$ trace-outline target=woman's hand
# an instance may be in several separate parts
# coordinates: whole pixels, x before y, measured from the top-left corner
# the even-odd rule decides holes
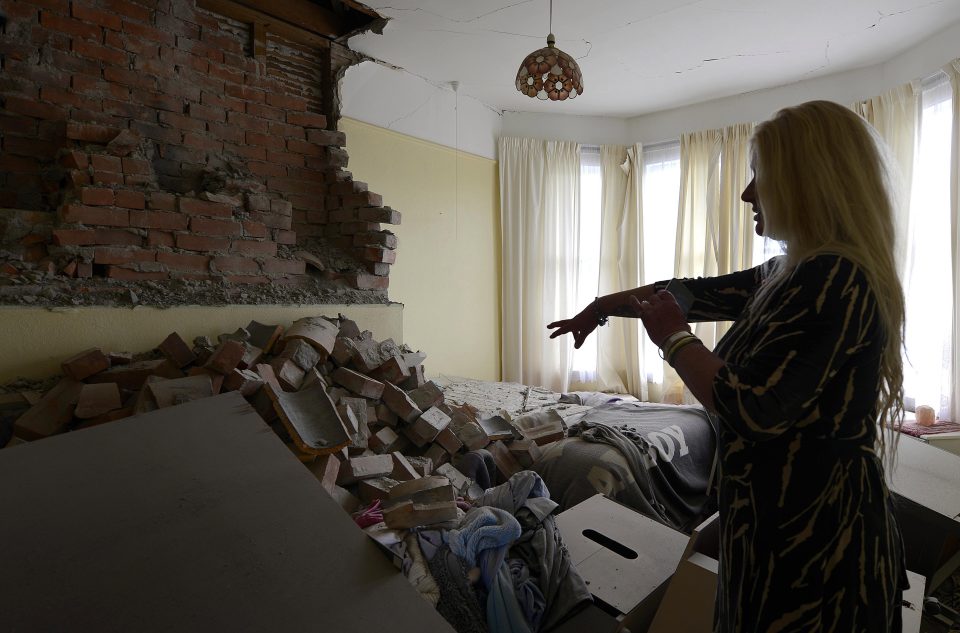
[[[567,333],[572,333],[574,337],[574,348],[579,349],[589,334],[595,330],[598,325],[598,319],[594,304],[590,304],[583,310],[571,319],[562,320],[553,322],[547,325],[548,329],[557,328],[550,335],[550,340]]]
[[[661,348],[664,341],[672,334],[679,331],[692,331],[680,307],[671,293],[665,290],[661,290],[649,296],[646,300],[640,301],[634,295],[630,299],[630,305],[643,323],[649,337],[654,344]]]

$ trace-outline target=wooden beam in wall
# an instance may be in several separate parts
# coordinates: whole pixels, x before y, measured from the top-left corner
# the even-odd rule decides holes
[[[292,24],[284,20],[244,5],[232,0],[197,0],[197,5],[202,8],[234,19],[254,25],[255,57],[258,27],[261,33],[274,33],[287,39],[302,44],[322,48],[328,48],[330,43],[329,38],[307,29],[304,24]]]
[[[307,0],[232,0],[237,3],[299,27],[329,38],[333,40],[351,29],[344,17]]]

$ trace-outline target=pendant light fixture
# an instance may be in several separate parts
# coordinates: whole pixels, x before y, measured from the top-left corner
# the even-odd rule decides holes
[[[555,47],[555,38],[552,32],[552,0],[550,0],[550,29],[547,41],[547,47],[531,52],[523,61],[516,76],[516,87],[518,91],[530,97],[546,100],[560,101],[574,98],[583,92],[582,77],[581,71],[576,61],[568,54]]]

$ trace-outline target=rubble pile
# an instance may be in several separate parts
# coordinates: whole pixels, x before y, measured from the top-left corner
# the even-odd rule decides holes
[[[348,513],[377,504],[388,527],[400,529],[440,523],[457,518],[456,498],[475,499],[482,491],[475,478],[485,486],[505,481],[534,462],[540,455],[541,447],[566,435],[562,416],[541,416],[534,424],[514,425],[506,414],[481,413],[475,406],[445,398],[442,388],[424,376],[424,354],[388,339],[379,341],[347,317],[301,318],[288,327],[251,322],[245,327],[219,336],[217,342],[201,336],[188,343],[176,332],[169,333],[151,352],[136,354],[92,348],[62,361],[62,377],[50,388],[5,389],[0,395],[0,448],[119,421],[131,416],[234,390],[240,392],[330,494]],[[495,471],[493,478],[476,476],[476,454],[483,448]]]

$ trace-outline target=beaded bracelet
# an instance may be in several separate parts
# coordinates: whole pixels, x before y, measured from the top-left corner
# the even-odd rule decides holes
[[[596,297],[593,305],[597,323],[598,326],[603,326],[607,324],[610,319],[606,316],[602,315],[599,306],[599,297]]]

